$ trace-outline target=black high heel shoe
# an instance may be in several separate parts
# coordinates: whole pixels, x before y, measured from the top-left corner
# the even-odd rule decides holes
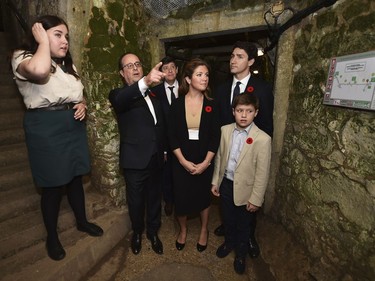
[[[177,237],[175,244],[175,245],[177,249],[178,250],[180,251],[184,249],[186,242],[186,237],[185,239],[185,243],[180,243],[179,244],[178,239]],[[178,238],[180,235],[179,233]]]
[[[200,242],[197,243],[196,247],[199,252],[202,252],[206,250],[208,243],[209,232],[207,230],[207,240],[206,245],[202,245],[198,243]]]
[[[179,243],[176,239],[175,245],[178,251],[179,250],[180,251],[184,249],[185,245],[185,243]]]

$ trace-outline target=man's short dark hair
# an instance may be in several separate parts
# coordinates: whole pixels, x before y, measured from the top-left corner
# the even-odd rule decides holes
[[[245,92],[235,97],[232,104],[232,108],[234,109],[239,105],[253,105],[256,110],[260,109],[259,108],[259,100],[254,94]]]
[[[163,66],[170,63],[174,63],[176,65],[175,59],[169,56],[167,56],[161,59],[162,65],[159,69],[159,71],[162,71],[162,66]]]
[[[258,49],[256,45],[254,43],[242,41],[237,41],[233,46],[232,51],[232,53],[235,48],[239,48],[242,49],[246,52],[248,56],[248,60],[250,60],[256,58],[258,55]]]

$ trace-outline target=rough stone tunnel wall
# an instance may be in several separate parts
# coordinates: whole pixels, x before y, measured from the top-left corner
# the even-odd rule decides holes
[[[323,13],[317,13],[304,20],[295,35],[294,64],[287,122],[279,172],[277,177],[275,203],[273,213],[307,248],[313,264],[313,276],[318,280],[375,280],[375,112],[328,106],[322,104],[329,65],[331,57],[347,55],[375,50],[375,1],[338,1],[332,9]]]

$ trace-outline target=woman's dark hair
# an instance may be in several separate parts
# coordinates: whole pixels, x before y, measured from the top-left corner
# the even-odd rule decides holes
[[[62,24],[66,26],[69,31],[68,26],[65,21],[61,18],[57,16],[51,15],[44,15],[35,20],[33,24],[36,23],[41,23],[44,29],[47,30],[51,28]],[[19,47],[14,50],[25,50],[21,55],[26,56],[30,54],[34,55],[37,52],[38,44],[35,39],[30,28],[28,31],[28,34],[23,44]],[[64,64],[66,72],[70,74],[79,79],[78,73],[74,70],[72,58],[69,50],[64,58],[52,58],[55,62],[59,64]],[[51,71],[54,72],[57,70],[51,66]]]
[[[186,62],[183,68],[182,79],[181,84],[179,87],[179,96],[183,96],[187,94],[189,90],[189,85],[186,80],[185,78],[188,77],[191,79],[194,72],[197,67],[202,66],[206,66],[210,73],[210,68],[207,62],[199,58],[194,58],[187,62]],[[210,92],[210,90],[208,86],[207,89],[202,93],[207,99],[211,100],[213,99],[209,96]]]

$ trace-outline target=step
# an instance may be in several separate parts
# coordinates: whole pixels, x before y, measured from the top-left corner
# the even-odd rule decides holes
[[[28,153],[27,148],[25,143],[20,143],[16,144],[4,145],[0,146],[0,167],[7,166],[19,163],[23,163],[28,162]]]
[[[31,184],[33,183],[33,179],[29,165],[29,163],[19,163],[17,164],[0,167],[0,190],[1,192],[11,190],[11,189],[26,185]]]
[[[23,213],[19,216],[10,218],[1,222],[0,225],[0,245],[3,245],[0,249],[0,258],[5,258],[13,255],[17,252],[32,245],[45,238],[46,235],[41,212],[40,207],[32,211]],[[75,226],[75,219],[66,196],[63,196],[60,208],[58,223],[58,231],[63,232],[68,229]],[[91,220],[107,209],[106,207],[93,205],[93,202],[102,200],[94,193],[86,192],[86,202],[87,218]]]
[[[63,260],[58,262],[52,260],[47,257],[44,240],[4,260],[0,260],[0,272],[2,272],[3,281],[39,280],[37,281],[61,280],[78,281],[83,277],[102,259],[121,241],[130,230],[130,221],[127,212],[123,210],[111,209],[94,219],[94,221],[103,228],[105,234],[101,237],[91,237],[84,233],[78,232],[74,227],[67,230],[60,234],[60,239],[67,254]]]
[[[27,212],[31,212],[40,208],[40,195],[37,189],[34,184],[30,184],[22,186],[6,191],[0,192],[0,223],[4,221],[21,215]]]
[[[3,85],[10,85],[14,83],[13,79],[13,75],[10,73],[0,73],[0,84]]]
[[[20,143],[25,141],[25,136],[23,128],[11,128],[13,129],[0,130],[0,146],[2,145],[6,145]]]
[[[0,32],[0,43],[1,41],[3,46],[8,48],[8,49],[12,47],[12,45],[15,45],[12,43],[13,41],[10,33],[6,32]]]
[[[17,96],[15,96],[13,97],[6,98],[4,97],[2,98],[0,104],[0,112],[7,112],[12,111],[23,112],[25,111],[25,107],[21,97]]]
[[[20,98],[22,101],[22,97],[18,90],[18,89],[14,81],[12,82],[14,83],[6,85],[0,84],[0,100],[1,104],[3,102],[2,99],[15,98]]]
[[[24,213],[21,215],[4,221],[0,223],[0,243],[2,246],[0,249],[0,258],[5,258],[13,255],[19,251],[37,243],[45,238],[46,234],[43,222],[40,208],[37,208],[36,210]],[[61,208],[59,213],[59,231],[63,231],[74,226],[75,221],[72,212],[68,209],[67,204],[62,202]],[[64,226],[60,229],[60,225]]]
[[[24,111],[19,111],[21,112],[15,111],[11,111],[1,112],[0,110],[0,130],[15,128],[22,128],[23,126]]]
[[[8,57],[3,57],[5,56],[0,55],[0,73],[5,74],[7,74],[11,76],[9,77],[13,77],[13,75],[11,65]],[[0,53],[1,55],[1,50]]]

